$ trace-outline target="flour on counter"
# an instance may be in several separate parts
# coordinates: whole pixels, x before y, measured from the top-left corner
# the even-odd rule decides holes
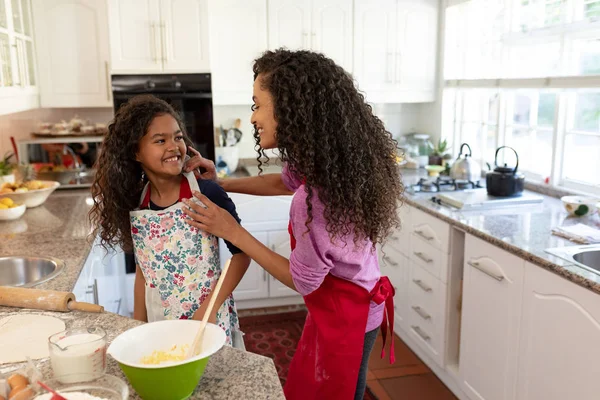
[[[68,392],[70,393],[57,392],[68,400],[108,400],[108,399],[97,397],[86,393],[80,392]],[[54,394],[51,393],[47,393],[36,397],[34,400],[50,400]]]

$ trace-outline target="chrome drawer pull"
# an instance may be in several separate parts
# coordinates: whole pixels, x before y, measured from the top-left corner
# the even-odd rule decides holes
[[[421,317],[426,320],[427,320],[431,319],[431,316],[425,312],[418,306],[412,306],[413,310]]]
[[[433,289],[429,287],[424,284],[423,283],[421,280],[417,280],[413,279],[413,282],[423,290],[426,292],[431,292],[432,290]]]
[[[390,259],[388,256],[384,256],[383,259],[384,261],[392,266],[397,267],[399,264]]]
[[[420,327],[416,326],[412,326],[412,328],[423,340],[428,341],[430,340],[430,336],[428,335],[423,331],[422,331]]]
[[[414,255],[420,259],[427,263],[432,263],[433,261],[434,260],[427,257],[421,252],[413,252]]]
[[[486,270],[481,266],[479,262],[471,261],[466,262],[471,266],[475,268],[494,279],[500,282],[504,280],[504,276],[499,276],[492,273]]]
[[[427,235],[421,230],[416,229],[414,232],[418,235],[427,240],[430,241],[434,239],[434,237],[432,236]]]

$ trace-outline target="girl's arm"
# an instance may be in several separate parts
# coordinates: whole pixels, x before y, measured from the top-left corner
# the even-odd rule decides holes
[[[227,192],[266,196],[291,195],[294,193],[289,190],[283,182],[281,173],[276,174],[267,174],[254,177],[240,178],[233,178],[218,180],[219,185]]]
[[[142,272],[139,266],[136,263],[136,274],[134,284],[134,309],[133,318],[140,321],[147,322],[147,313],[145,301],[145,280]]]
[[[209,322],[215,323],[217,311],[237,286],[247,270],[250,263],[250,259],[245,253],[239,253],[232,256],[230,265],[227,276],[224,279],[223,283],[219,292],[209,319]],[[213,295],[212,291],[209,296],[204,301],[194,315],[193,319],[198,320],[202,320],[209,302]]]

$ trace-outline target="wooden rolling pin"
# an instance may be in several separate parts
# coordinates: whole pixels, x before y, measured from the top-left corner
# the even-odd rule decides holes
[[[77,302],[74,293],[57,291],[12,287],[0,286],[0,306],[36,309],[41,310],[67,312],[76,310],[81,311],[99,313],[103,312],[104,308],[99,305],[83,302]]]

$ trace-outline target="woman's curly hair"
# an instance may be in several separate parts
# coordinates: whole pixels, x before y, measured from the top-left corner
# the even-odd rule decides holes
[[[141,165],[136,159],[140,141],[147,132],[150,125],[155,117],[167,114],[172,116],[177,122],[183,133],[185,142],[189,145],[189,140],[185,132],[185,126],[177,112],[166,102],[150,95],[141,95],[133,98],[119,108],[110,124],[95,166],[96,170],[95,178],[91,188],[94,204],[89,214],[90,222],[94,228],[93,237],[99,234],[103,248],[118,246],[129,252],[133,250],[129,212],[137,208],[139,204],[141,193],[146,182]]]
[[[268,51],[255,61],[253,69],[255,81],[260,76],[262,88],[271,93],[277,127],[276,137],[280,160],[288,164],[288,168],[304,180],[307,196],[306,203],[308,210],[307,230],[312,219],[312,208],[311,201],[314,188],[325,208],[324,213],[331,239],[346,237],[353,233],[355,244],[368,238],[373,244],[383,242],[393,229],[400,226],[397,207],[402,198],[403,186],[396,161],[397,147],[396,142],[385,128],[381,120],[374,115],[371,107],[355,86],[352,77],[333,61],[321,54],[307,51],[291,51],[280,49],[275,51]],[[259,145],[260,139],[255,127],[254,135],[257,147],[259,164],[268,159]]]

